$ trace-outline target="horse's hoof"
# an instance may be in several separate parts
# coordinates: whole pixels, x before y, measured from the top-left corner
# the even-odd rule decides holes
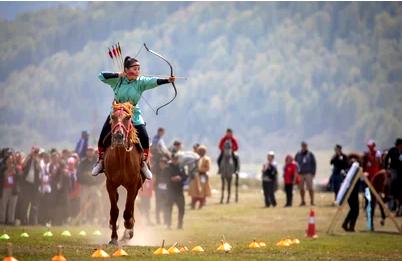
[[[134,235],[133,229],[125,229],[122,240],[129,240],[133,238],[133,233]]]
[[[110,245],[118,246],[119,244],[118,245],[118,240],[117,239],[113,239],[109,242],[109,246]]]

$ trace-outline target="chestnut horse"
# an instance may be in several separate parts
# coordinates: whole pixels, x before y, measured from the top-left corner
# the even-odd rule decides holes
[[[124,241],[131,239],[134,233],[134,205],[138,192],[144,181],[140,169],[141,169],[142,153],[136,131],[131,121],[133,104],[129,103],[119,103],[113,102],[113,111],[111,115],[111,146],[106,150],[104,158],[104,171],[106,175],[106,186],[109,196],[111,206],[109,223],[112,231],[110,244],[118,245],[117,225],[117,221],[119,213],[118,203],[118,187],[123,186],[127,191],[127,196],[124,213],[123,212],[125,230],[122,239]]]

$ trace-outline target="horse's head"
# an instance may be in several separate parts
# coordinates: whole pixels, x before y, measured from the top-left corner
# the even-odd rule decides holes
[[[232,141],[230,140],[226,140],[224,144],[224,155],[227,156],[231,156],[232,154]]]
[[[135,130],[131,121],[133,105],[129,102],[123,103],[118,103],[114,101],[113,104],[113,111],[111,114],[112,142],[112,146],[124,146],[127,148],[131,146],[132,144],[137,142],[137,138]]]

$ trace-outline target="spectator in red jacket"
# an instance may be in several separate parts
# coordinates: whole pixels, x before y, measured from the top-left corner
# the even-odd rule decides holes
[[[228,128],[224,137],[222,137],[219,143],[219,148],[221,152],[224,150],[224,145],[227,140],[230,140],[232,143],[232,148],[233,152],[236,152],[238,149],[238,144],[237,140],[233,134],[233,133],[232,129]]]
[[[298,170],[297,163],[296,163],[291,155],[287,155],[285,159],[284,173],[283,178],[284,176],[284,185],[286,196],[286,202],[285,207],[291,207],[292,205],[293,191],[293,186],[296,182],[296,178],[298,174]]]
[[[382,158],[381,151],[376,149],[376,144],[374,140],[369,140],[367,144],[368,149],[369,150],[364,153],[363,160],[363,171],[370,181],[372,181],[376,174],[380,171],[382,163]],[[370,230],[374,231],[374,221],[373,223],[374,213],[375,207],[377,202],[376,199],[372,193],[370,189],[369,191],[371,199],[371,204],[370,213],[368,213],[371,217],[371,221],[369,225],[370,229]],[[365,209],[367,209],[369,202],[365,196]]]

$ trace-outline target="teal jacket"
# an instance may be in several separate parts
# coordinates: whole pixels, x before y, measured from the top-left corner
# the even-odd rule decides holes
[[[101,72],[98,77],[101,81],[108,85],[113,89],[114,94],[114,98],[118,103],[126,102],[130,102],[134,105],[133,110],[133,115],[132,120],[134,125],[140,125],[145,124],[141,114],[141,110],[139,107],[138,103],[140,99],[143,92],[150,89],[154,88],[158,86],[158,78],[152,77],[148,77],[140,76],[138,79],[130,81],[126,77],[120,78],[117,73],[105,72]]]

